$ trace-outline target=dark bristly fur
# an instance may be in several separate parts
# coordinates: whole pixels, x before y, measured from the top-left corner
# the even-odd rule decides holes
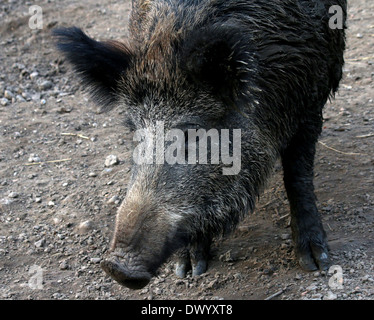
[[[90,38],[78,28],[72,27],[73,28],[57,29],[53,30],[53,34],[58,40],[57,46],[59,50],[65,54],[68,61],[72,63],[76,71],[81,74],[85,84],[89,86],[92,94],[98,103],[104,107],[113,105],[116,100],[116,95],[118,91],[118,82],[121,77],[125,75],[125,71],[128,67],[130,63],[130,53],[124,44],[115,41],[99,42]]]
[[[297,259],[305,270],[326,269],[330,263],[326,237],[316,206],[313,183],[315,145],[322,128],[322,109],[326,102],[337,90],[342,76],[343,54],[345,43],[344,29],[329,29],[329,8],[337,4],[343,9],[344,21],[346,17],[346,0],[134,0],[129,29],[131,34],[128,44],[95,41],[76,28],[55,30],[59,48],[82,76],[84,83],[92,87],[95,98],[106,105],[116,105],[125,109],[130,123],[136,129],[144,128],[155,130],[156,121],[164,121],[166,131],[173,128],[185,130],[191,128],[242,129],[242,170],[237,176],[222,176],[222,165],[134,165],[127,195],[118,212],[111,254],[102,265],[103,269],[121,284],[134,288],[143,287],[162,263],[177,249],[181,249],[176,271],[179,276],[184,276],[191,264],[194,276],[206,271],[211,237],[230,231],[248,212],[252,211],[277,158],[281,157],[284,170],[284,180],[291,208],[291,223]]]

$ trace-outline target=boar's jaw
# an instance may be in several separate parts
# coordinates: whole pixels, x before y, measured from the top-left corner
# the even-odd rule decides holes
[[[124,262],[122,262],[118,255],[112,254],[110,257],[101,262],[101,267],[105,272],[108,275],[120,284],[127,287],[131,289],[140,289],[148,284],[152,276],[150,273],[146,271],[144,267],[136,265],[130,267]]]

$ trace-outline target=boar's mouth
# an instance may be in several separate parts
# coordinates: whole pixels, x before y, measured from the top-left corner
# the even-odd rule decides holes
[[[125,263],[121,262],[117,256],[113,256],[101,262],[101,268],[112,278],[120,284],[127,287],[131,289],[140,289],[147,285],[152,277],[151,274],[140,267],[138,268],[129,268]]]

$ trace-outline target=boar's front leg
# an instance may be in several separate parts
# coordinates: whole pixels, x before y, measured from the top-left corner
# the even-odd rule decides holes
[[[202,274],[206,272],[207,268],[210,251],[211,239],[203,239],[205,240],[200,240],[193,243],[187,247],[182,249],[177,252],[177,260],[175,270],[176,275],[181,278],[184,278],[189,270],[192,269],[192,276],[197,276]]]
[[[319,118],[312,124],[305,124],[293,138],[282,154],[282,161],[284,172],[284,180],[291,211],[291,227],[297,258],[301,267],[309,272],[317,269],[324,270],[328,268],[330,264],[326,235],[317,209],[313,183],[313,173],[315,150],[315,145],[317,141],[320,130],[321,121]]]

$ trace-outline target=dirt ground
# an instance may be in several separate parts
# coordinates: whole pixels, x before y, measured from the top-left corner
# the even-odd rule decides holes
[[[116,210],[125,196],[129,170],[131,136],[121,122],[121,110],[116,109],[106,114],[97,114],[97,108],[88,98],[76,77],[54,48],[49,30],[57,26],[79,26],[96,39],[119,39],[126,38],[130,1],[108,0],[55,0],[35,1],[43,10],[43,28],[38,30],[29,29],[29,0],[0,0],[0,242],[0,299],[285,299],[337,299],[339,300],[374,299],[374,101],[374,2],[370,0],[350,0],[349,12],[348,46],[343,80],[338,95],[325,109],[325,122],[316,158],[315,185],[318,203],[330,244],[335,273],[319,272],[306,273],[299,268],[294,257],[289,225],[289,209],[282,181],[282,170],[279,163],[255,213],[247,217],[230,237],[215,240],[208,272],[196,278],[179,279],[174,276],[172,260],[165,264],[158,275],[142,290],[132,291],[117,284],[104,274],[98,265],[107,249],[112,235]],[[114,154],[119,162],[106,168],[105,159]]]

